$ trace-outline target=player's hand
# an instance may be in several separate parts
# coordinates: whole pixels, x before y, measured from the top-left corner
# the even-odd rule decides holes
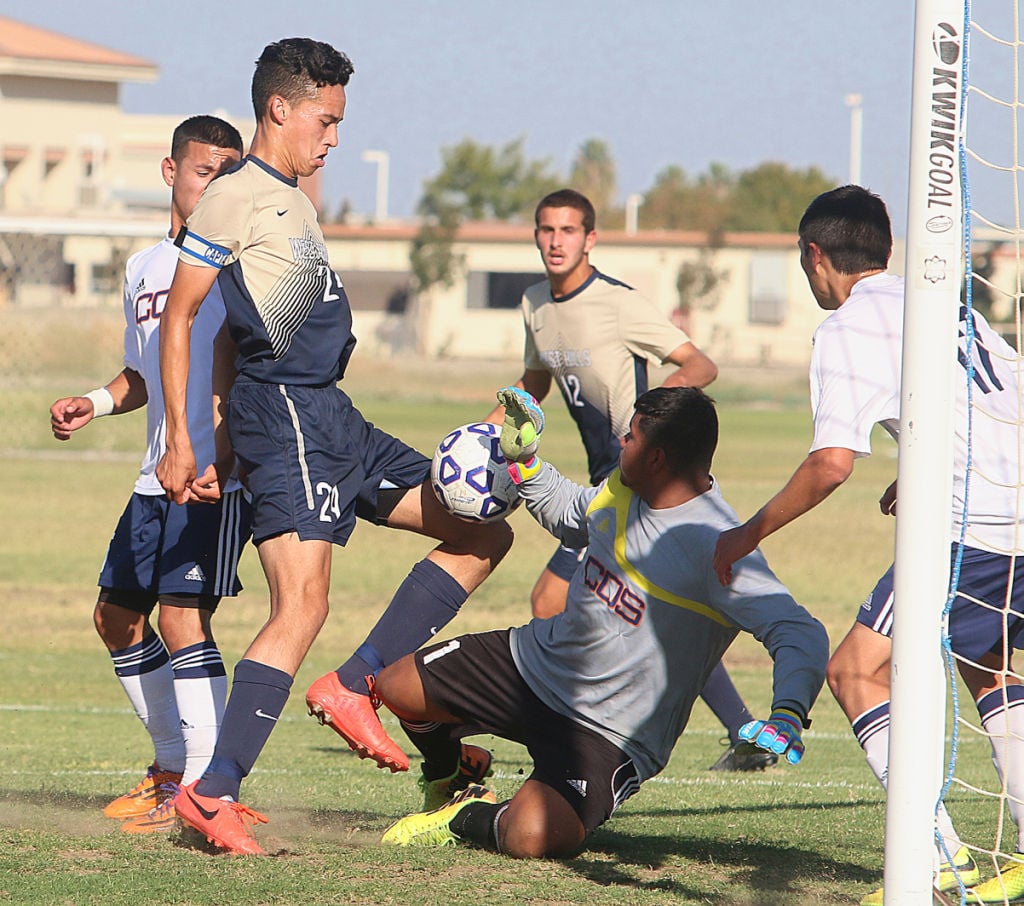
[[[543,412],[534,397],[521,388],[509,386],[497,391],[497,399],[505,408],[505,415],[500,438],[500,445],[502,453],[509,462],[525,463],[535,456],[545,421]]]
[[[723,532],[719,535],[713,555],[712,566],[720,583],[724,586],[731,584],[733,573],[732,568],[735,563],[755,550],[758,543],[752,539],[746,523]]]
[[[895,480],[885,491],[879,500],[880,509],[883,515],[896,515],[897,483]]]
[[[50,410],[52,433],[57,440],[64,441],[68,440],[73,432],[83,427],[91,421],[94,415],[94,406],[90,399],[83,397],[72,397],[59,399],[51,405]]]
[[[739,735],[741,739],[751,742],[760,748],[786,758],[789,763],[795,765],[802,759],[805,749],[801,736],[803,722],[796,713],[786,709],[774,709],[767,721],[757,720],[749,722],[740,728]]]
[[[188,503],[217,503],[222,497],[224,482],[215,464],[209,464],[203,474],[196,477],[189,487]]]
[[[156,468],[156,475],[171,501],[181,504],[189,503],[190,498],[189,488],[198,474],[195,459],[190,443],[180,449],[168,444],[166,451]]]

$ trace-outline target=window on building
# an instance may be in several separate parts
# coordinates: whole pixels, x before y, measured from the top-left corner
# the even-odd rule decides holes
[[[787,305],[787,277],[790,254],[783,252],[773,252],[755,251],[750,260],[748,313],[749,323],[762,324],[780,324],[785,321]]]
[[[467,280],[467,309],[499,309],[508,310],[518,308],[526,288],[543,280],[545,275],[539,273],[470,271]]]

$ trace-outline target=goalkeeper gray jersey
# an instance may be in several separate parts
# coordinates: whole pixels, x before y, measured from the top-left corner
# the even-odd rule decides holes
[[[511,632],[512,657],[526,682],[547,706],[603,735],[633,759],[642,781],[663,769],[710,672],[740,630],[748,631],[764,644],[775,662],[773,705],[807,714],[823,682],[829,644],[823,626],[791,597],[758,550],[736,563],[732,585],[721,587],[712,569],[712,555],[719,533],[740,522],[716,487],[677,507],[653,510],[620,483],[618,470],[596,489],[577,486],[546,463],[539,474],[519,487],[534,518],[569,547],[589,546],[585,559],[570,582],[566,611],[547,620],[534,620]]]

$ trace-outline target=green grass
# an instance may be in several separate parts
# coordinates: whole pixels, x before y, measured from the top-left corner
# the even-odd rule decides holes
[[[296,678],[295,692],[244,791],[246,802],[271,817],[258,834],[271,859],[211,857],[171,837],[130,838],[101,816],[101,806],[136,782],[151,755],[148,739],[130,711],[91,623],[96,575],[114,524],[131,490],[145,425],[136,416],[103,420],[64,446],[47,437],[46,410],[52,398],[89,388],[44,373],[29,384],[0,390],[3,481],[0,486],[0,740],[4,757],[0,794],[0,902],[90,904],[548,903],[626,904],[731,904],[856,903],[880,878],[884,817],[883,798],[843,717],[825,690],[816,709],[805,763],[752,776],[711,774],[705,769],[720,755],[721,728],[701,703],[668,766],[594,835],[585,853],[568,860],[517,862],[474,850],[402,851],[376,845],[386,825],[418,804],[412,777],[386,774],[350,753],[334,735],[305,715],[302,694],[309,682],[344,659],[363,636],[413,562],[429,549],[427,541],[363,524],[335,556],[331,618]],[[876,500],[895,472],[891,444],[879,438],[877,455],[858,464],[854,477],[836,496],[764,544],[769,560],[797,598],[824,621],[835,644],[850,625],[857,605],[891,558],[892,521],[879,516]],[[715,472],[727,496],[743,518],[783,483],[808,448],[809,420],[799,377],[761,385],[730,385],[724,375],[714,390],[720,403],[722,438]],[[518,375],[514,361],[481,367],[409,362],[356,364],[346,386],[368,417],[427,451],[448,428],[489,412],[494,389]],[[554,544],[521,510],[510,517],[518,539],[510,555],[467,605],[448,633],[515,625],[528,619],[528,591]],[[242,561],[243,595],[222,605],[215,624],[226,661],[235,661],[267,614],[266,589],[251,549]],[[725,661],[752,710],[762,713],[770,703],[770,660],[755,641],[740,637]],[[580,480],[585,476],[578,439],[560,404],[551,404],[543,455]],[[496,752],[496,793],[511,796],[530,767],[521,747],[486,738]],[[951,808],[965,835],[991,830],[991,805],[954,791]],[[991,767],[983,740],[962,745],[968,775],[987,780]],[[394,719],[384,716],[390,732],[403,739]]]

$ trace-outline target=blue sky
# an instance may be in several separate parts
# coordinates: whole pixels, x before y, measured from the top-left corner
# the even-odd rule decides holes
[[[547,159],[564,174],[581,143],[592,137],[607,141],[618,167],[619,198],[649,188],[660,170],[673,163],[696,175],[715,160],[739,170],[770,159],[801,167],[814,164],[843,182],[849,174],[850,116],[844,97],[853,92],[863,95],[863,182],[889,200],[898,233],[905,215],[913,18],[912,4],[881,0],[844,4],[794,2],[769,6],[744,0],[702,5],[682,0],[563,0],[557,4],[528,0],[333,0],[319,4],[288,4],[258,0],[222,6],[190,0],[167,3],[108,1],[101,5],[75,0],[0,0],[1,14],[151,59],[161,67],[157,84],[126,86],[123,105],[130,112],[186,115],[220,109],[241,116],[249,115],[248,89],[254,61],[267,42],[298,34],[325,40],[348,53],[356,66],[340,146],[325,169],[327,198],[332,207],[347,197],[356,211],[373,211],[376,168],[359,160],[362,150],[383,149],[390,153],[389,207],[393,216],[412,214],[423,181],[439,171],[441,147],[469,138],[491,145],[525,137],[528,156]]]

